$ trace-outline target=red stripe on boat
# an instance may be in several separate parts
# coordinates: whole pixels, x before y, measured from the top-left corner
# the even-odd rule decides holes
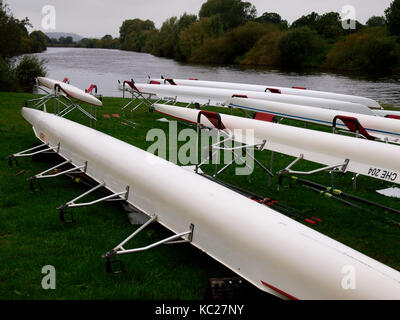
[[[295,87],[291,87],[294,89],[307,90],[305,87],[301,87],[293,86]]]
[[[261,283],[266,286],[283,295],[289,298],[290,299],[295,300],[299,300],[299,299],[279,289],[261,280]]]

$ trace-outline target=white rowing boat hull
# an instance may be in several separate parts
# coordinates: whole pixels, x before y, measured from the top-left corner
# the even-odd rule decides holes
[[[308,299],[400,299],[400,273],[393,269],[262,205],[167,161],[105,134],[63,118],[37,110],[22,108],[22,115],[32,126],[37,137],[51,146],[59,146],[59,152],[65,159],[71,159],[73,164],[80,165],[87,161],[87,174],[99,182],[104,182],[111,191],[118,192],[130,185],[128,202],[150,215],[157,215],[158,222],[176,233],[186,232],[190,224],[194,225],[192,244],[208,254],[261,289],[281,297]],[[345,290],[342,286],[347,268],[353,268],[356,273],[356,288]]]
[[[370,135],[383,140],[387,138],[389,142],[400,143],[400,121],[396,119],[390,119],[379,116],[375,116],[332,110],[296,105],[287,104],[276,102],[267,102],[262,100],[252,99],[232,98],[226,102],[228,106],[256,112],[263,112],[275,115],[279,117],[289,118],[328,126],[332,126],[334,118],[339,115],[356,118],[359,122],[366,130]],[[337,120],[337,126],[339,129],[348,130],[348,129],[341,120]],[[393,112],[387,111],[388,114],[393,114]],[[374,111],[381,113],[381,110]]]
[[[92,95],[76,87],[66,83],[48,78],[44,77],[37,77],[38,84],[48,88],[53,91],[55,86],[59,84],[62,89],[62,93],[66,94],[66,95],[78,100],[98,107],[102,107],[102,102],[98,99]]]
[[[157,213],[160,217],[160,222],[176,232],[186,230],[189,223],[195,223],[193,243],[240,274],[250,278],[253,283],[267,291],[273,290],[259,283],[258,278],[268,276],[264,281],[273,280],[267,283],[277,288],[284,288],[302,298],[399,298],[399,277],[397,272],[365,256],[287,218],[230,191],[129,145],[88,128],[33,110],[24,109],[23,113],[26,119],[33,124],[38,137],[55,145],[60,142],[60,152],[64,157],[73,159],[76,164],[88,159],[88,173],[100,181],[105,181],[110,189],[119,190],[127,185],[134,185],[135,192],[129,193],[129,201],[150,213]],[[347,265],[355,264],[359,274],[357,290],[343,290],[340,285],[342,275],[340,271],[343,263]],[[190,193],[188,186],[196,186],[197,193]],[[278,249],[275,244],[278,239],[284,241]],[[326,252],[313,261],[320,250]],[[307,251],[307,259],[302,255]],[[246,210],[246,218],[242,211]],[[366,295],[361,294],[364,289]],[[286,252],[289,247],[291,252]]]
[[[177,99],[177,101],[191,103],[195,102],[202,103],[207,103],[211,105],[225,105],[225,101],[235,96],[245,96],[249,98],[293,104],[298,105],[303,105],[336,110],[340,110],[357,113],[373,115],[373,111],[364,105],[334,100],[296,96],[280,94],[238,90],[232,89],[221,89],[197,87],[148,84],[135,84],[135,87],[143,93],[149,93],[161,99],[166,100]]]
[[[176,233],[186,232],[190,224],[194,224],[193,244],[261,289],[281,297],[308,299],[400,299],[400,273],[393,269],[262,205],[171,163],[105,134],[63,118],[37,110],[22,108],[22,115],[32,125],[37,137],[51,146],[59,146],[59,152],[65,159],[71,159],[73,164],[80,165],[87,161],[87,174],[100,182],[105,182],[110,191],[117,192],[130,185],[128,202],[150,215],[156,214],[160,223]],[[346,289],[342,287],[349,267],[354,269],[356,277],[356,289]]]
[[[200,87],[207,87],[214,88],[229,89],[264,92],[268,89],[277,89],[283,94],[318,98],[351,102],[363,105],[370,108],[381,108],[378,102],[372,99],[364,97],[351,95],[304,89],[281,87],[265,85],[260,85],[237,83],[197,80],[175,79],[171,80],[177,85]],[[154,81],[159,82],[162,84],[171,84],[164,79],[151,79],[148,81]]]
[[[234,116],[224,114],[220,114],[224,126],[232,133],[234,129],[244,130],[248,129],[253,130],[257,144],[266,139],[265,149],[296,157],[303,153],[305,160],[331,166],[343,163],[347,158],[349,161],[346,170],[347,171],[390,182],[400,183],[400,148],[394,145],[339,135],[262,121]],[[196,123],[199,110],[179,107],[162,104],[154,104],[155,110],[163,114],[172,116],[176,118]],[[235,140],[246,143],[246,136],[235,133]],[[215,127],[205,117],[201,117],[201,123],[209,127]]]

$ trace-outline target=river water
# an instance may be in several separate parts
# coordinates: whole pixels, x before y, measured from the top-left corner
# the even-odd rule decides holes
[[[259,84],[271,86],[298,86],[310,89],[357,95],[368,97],[383,103],[393,104],[400,107],[400,77],[390,77],[373,79],[359,76],[349,76],[318,72],[298,73],[237,66],[211,66],[184,64],[168,59],[156,57],[149,54],[107,49],[67,48],[49,48],[44,52],[35,55],[48,60],[47,69],[48,77],[61,80],[67,76],[72,84],[83,89],[88,88],[91,83],[98,85],[99,94],[106,96],[121,96],[121,92],[117,90],[117,80],[128,80],[133,79],[137,82],[146,82],[148,76],[155,77],[163,76],[174,78],[197,78],[201,80],[211,80]]]

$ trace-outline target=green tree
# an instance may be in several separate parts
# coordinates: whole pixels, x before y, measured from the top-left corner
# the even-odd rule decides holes
[[[371,19],[370,17],[366,23],[367,26],[370,27],[382,26],[382,27],[386,25],[386,21],[385,17],[381,16],[372,16]]]
[[[310,13],[312,14],[304,15],[292,23],[291,28],[295,28],[304,27],[306,26],[312,29],[314,29],[317,21],[319,18],[320,17],[318,13],[314,12]]]
[[[0,0],[0,57],[7,58],[23,53],[23,45],[22,40],[24,36],[27,37],[27,33],[26,29],[23,24],[18,20],[13,17],[5,4]]]
[[[216,38],[206,39],[203,44],[192,56],[190,60],[196,62],[219,64],[232,64],[238,62],[246,52],[250,50],[263,35],[271,29],[267,25],[256,22],[247,22],[247,23],[225,33],[222,37]]]
[[[400,36],[400,0],[395,0],[391,3],[390,7],[385,10],[385,14],[387,25],[387,27],[391,35],[398,36]]]
[[[385,28],[381,27],[366,28],[359,32],[349,35],[343,40],[336,43],[328,54],[327,59],[324,65],[329,68],[339,70],[344,70],[368,72],[380,73],[386,73],[390,72],[399,60],[398,45],[393,37],[389,37]]]
[[[339,37],[344,35],[344,30],[342,26],[342,22],[339,13],[335,12],[328,12],[318,17],[314,24],[314,28],[320,35],[329,40],[334,41]]]
[[[155,39],[151,39],[153,47],[155,44],[155,51],[157,55],[170,58],[174,58],[178,60],[182,60],[184,59],[179,42],[179,35],[181,31],[189,28],[193,24],[197,22],[197,16],[184,13],[180,18],[174,17],[167,19],[162,25]]]
[[[46,50],[47,44],[51,40],[41,31],[33,31],[29,36],[33,43],[33,52],[40,52]]]
[[[215,15],[220,16],[223,22],[223,26],[224,30],[231,29],[244,24],[246,21],[250,21],[255,19],[257,14],[256,8],[249,2],[244,2],[240,0],[207,0],[201,7],[199,14],[200,19],[207,17],[211,17]]]
[[[273,24],[281,26],[283,29],[287,29],[288,27],[288,23],[287,21],[282,19],[282,17],[278,14],[276,13],[264,12],[261,16],[255,19],[256,22],[258,22],[266,24]]]
[[[62,44],[68,45],[73,44],[73,38],[70,36],[66,37],[60,37],[58,41],[61,45]]]
[[[147,32],[155,29],[154,22],[150,20],[133,19],[131,20],[124,20],[120,28],[120,36],[121,48],[125,50],[141,51],[145,45]]]
[[[316,66],[322,61],[325,47],[324,41],[321,38],[316,31],[312,30],[308,27],[302,27],[288,31],[280,40],[278,45],[279,51],[279,65],[284,68],[298,68]]]
[[[279,51],[279,44],[280,40],[286,32],[281,30],[279,26],[275,25],[269,25],[269,29],[267,31],[247,53],[244,56],[239,62],[240,64],[247,65],[261,65],[271,67],[275,67],[278,65],[280,52]]]
[[[302,17],[293,22],[290,28],[308,27],[313,30],[317,31],[323,37],[333,43],[339,37],[345,35],[345,31],[342,26],[342,22],[339,13],[335,12],[329,12],[322,15],[313,12],[310,14]]]
[[[179,34],[179,39],[178,43],[181,56],[182,60],[189,60],[192,55],[201,47],[206,39],[210,39],[215,38],[222,35],[222,27],[220,18],[217,16],[203,18],[192,24],[187,28],[183,29]]]
[[[185,13],[179,18],[178,25],[178,30],[180,31],[184,29],[184,28],[188,28],[191,24],[197,21],[197,15],[189,14]]]

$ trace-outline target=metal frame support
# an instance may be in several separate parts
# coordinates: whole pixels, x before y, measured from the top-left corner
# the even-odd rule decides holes
[[[58,153],[60,146],[60,144],[54,147],[50,147],[49,144],[50,143],[44,143],[37,146],[30,148],[8,156],[8,159],[19,157],[32,156],[37,154],[51,151],[55,151]],[[34,150],[47,146],[47,148],[38,150],[39,151],[35,151]],[[33,151],[34,151],[34,152],[30,152]],[[29,152],[31,153],[26,153]]]
[[[106,271],[109,273],[117,273],[124,272],[123,267],[122,261],[118,260],[111,260],[119,255],[135,253],[136,252],[145,251],[156,247],[163,244],[171,244],[190,243],[193,238],[194,225],[190,224],[189,230],[166,238],[143,247],[134,248],[130,249],[125,249],[123,246],[138,234],[149,225],[157,220],[157,216],[153,214],[150,219],[136,230],[124,240],[114,248],[101,256],[106,259]],[[122,268],[117,272],[112,271],[112,264],[116,264],[114,263],[119,263]],[[184,239],[176,240],[180,238]],[[186,240],[184,237],[186,236]]]
[[[11,155],[7,157],[10,168],[11,167],[12,167],[13,160],[18,167],[20,165],[19,164],[16,158],[18,157],[22,157],[31,156],[42,153],[54,152],[54,150],[57,154],[59,152],[60,144],[59,144],[55,147],[50,147],[48,143],[43,143],[43,144],[27,149]],[[48,147],[44,149],[39,149],[43,147],[44,147],[46,146]],[[35,151],[37,149],[41,150]]]
[[[278,183],[278,191],[282,183],[282,177],[291,174],[305,175],[309,175],[317,173],[324,171],[330,171],[331,175],[334,172],[341,173],[342,175],[346,171],[348,164],[350,160],[345,158],[344,162],[336,165],[327,166],[309,171],[301,171],[291,170],[291,166],[292,167],[304,158],[304,154],[300,154],[297,158],[290,163],[287,167],[277,172],[278,176],[279,176]]]
[[[43,189],[37,179],[51,178],[70,173],[86,172],[87,166],[87,160],[84,165],[78,166],[73,165],[73,167],[62,171],[58,171],[54,173],[48,174],[48,173],[53,171],[65,165],[72,163],[72,160],[67,160],[63,162],[46,170],[28,178],[27,181],[31,182],[30,183],[30,188],[32,191],[36,189],[33,186],[38,185],[40,190],[44,190]]]
[[[125,201],[128,199],[129,191],[129,186],[127,186],[125,190],[120,192],[110,194],[110,195],[89,202],[77,203],[75,202],[86,196],[92,193],[98,189],[107,185],[103,182],[90,189],[77,197],[66,203],[57,208],[57,210],[61,210],[69,208],[76,207],[88,206],[96,204],[103,201]],[[124,198],[120,199],[123,194]],[[118,199],[114,199],[112,198],[117,198],[115,197],[119,197]]]
[[[215,164],[215,168],[213,178],[220,174],[235,162],[239,158],[246,155],[250,156],[255,162],[259,166],[271,177],[274,176],[272,172],[259,162],[257,159],[247,152],[247,149],[254,148],[258,150],[262,150],[266,143],[266,139],[261,143],[251,145],[245,144],[240,146],[232,147],[226,147],[226,142],[230,141],[234,141],[234,137],[222,131],[222,122],[219,113],[216,113],[217,121],[217,142],[209,146],[209,155],[204,160],[199,163],[195,164],[195,172],[198,173],[200,167],[211,159],[212,160],[215,155],[220,154],[221,150],[227,151],[231,151],[233,158],[230,162],[218,170],[218,163]],[[200,143],[200,130],[203,126],[200,121],[203,114],[201,110],[198,114],[196,126],[197,127],[196,136],[196,146],[197,154],[199,153]],[[242,156],[237,154],[235,150],[242,150]],[[221,142],[220,140],[221,134],[226,137]],[[245,162],[246,167],[250,170],[253,169]]]
[[[226,141],[233,141],[233,138],[227,138],[222,141],[212,145],[208,147],[210,148],[209,156],[201,162],[198,166],[199,167],[214,157],[214,155],[222,150],[227,151],[231,151],[233,155],[233,159],[227,164],[218,171],[218,164],[216,164],[215,171],[213,178],[220,174],[224,171],[236,161],[241,155],[239,155],[234,151],[238,150],[242,150],[242,155],[243,156],[247,155],[253,159],[255,163],[265,171],[270,177],[274,176],[272,172],[263,165],[263,164],[250,154],[248,153],[247,149],[253,148],[259,150],[263,148],[266,143],[265,139],[262,144],[247,145],[247,144],[239,146],[233,147],[225,147]],[[246,167],[250,170],[252,169],[249,165],[245,163]],[[223,147],[220,147],[222,144],[224,145]],[[211,150],[215,150],[214,152]]]
[[[355,173],[352,178],[353,186],[353,192],[355,192],[357,188],[357,179],[359,175],[359,173]]]
[[[129,106],[133,103],[133,107],[131,108],[131,112],[133,112],[141,106],[143,105],[147,105],[149,109],[151,108],[153,104],[150,100],[153,95],[154,94],[148,93],[142,93],[136,89],[135,88],[134,83],[135,83],[133,79],[131,79],[132,85],[130,90],[126,89],[125,90],[125,85],[130,83],[128,82],[130,81],[123,81],[122,87],[123,95],[123,99],[125,99],[125,91],[127,91],[131,94],[131,98],[129,102],[123,106],[122,105],[121,111],[123,111]],[[138,99],[140,102],[139,104],[135,106],[135,103]],[[143,95],[145,94],[149,96],[148,98],[147,98]],[[120,81],[118,80],[118,81],[120,85]],[[160,101],[159,99],[157,102]]]
[[[94,116],[92,111],[93,106],[91,106],[91,112],[86,111],[85,109],[78,104],[72,101],[67,95],[68,94],[63,95],[59,93],[63,90],[59,84],[56,84],[54,88],[54,93],[47,90],[38,85],[38,89],[42,90],[45,94],[44,96],[37,98],[24,101],[24,106],[27,106],[29,102],[34,102],[34,108],[38,109],[43,106],[44,109],[46,109],[46,103],[52,100],[54,101],[54,114],[64,117],[69,113],[75,109],[79,110],[81,112],[90,119],[90,126],[92,126],[92,120],[97,121],[97,107],[94,107]],[[65,107],[60,111],[60,105]],[[65,103],[62,99],[66,99]]]
[[[341,169],[336,170],[337,172],[344,173],[348,165],[349,161],[349,159],[345,159],[343,163],[335,165],[329,166],[327,166],[309,171],[301,171],[291,170],[290,168],[300,161],[304,158],[304,154],[300,154],[296,159],[289,164],[286,168],[279,171],[278,174],[281,175],[294,174],[305,175],[309,175],[323,171],[332,170],[339,168]]]
[[[57,208],[60,212],[60,220],[63,222],[75,222],[72,212],[67,210],[71,208],[76,207],[88,206],[96,204],[103,201],[125,201],[128,199],[129,191],[129,186],[126,187],[126,190],[119,192],[110,194],[110,195],[88,202],[78,203],[75,202],[92,193],[98,189],[107,185],[103,182],[92,188],[75,198],[62,205]],[[65,214],[69,214],[71,216],[71,220],[67,221],[65,219]],[[124,195],[123,199],[120,197]]]

